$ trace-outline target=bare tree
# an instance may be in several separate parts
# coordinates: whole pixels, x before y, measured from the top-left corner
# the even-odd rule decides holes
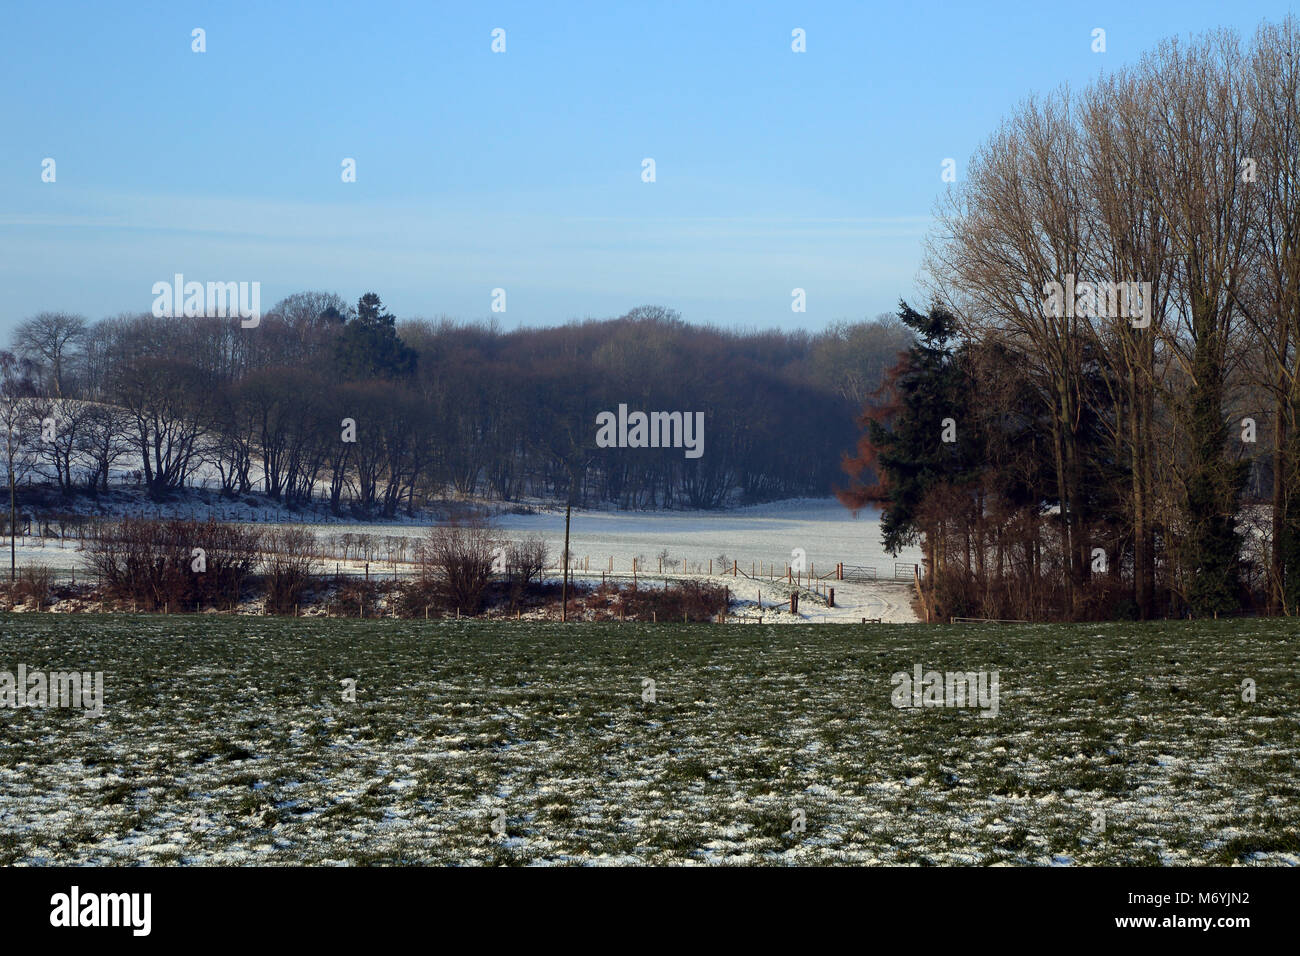
[[[1130,531],[1133,543],[1135,596],[1140,618],[1151,616],[1155,584],[1155,556],[1153,470],[1157,444],[1154,437],[1155,397],[1160,384],[1156,345],[1162,340],[1171,287],[1174,256],[1169,225],[1160,213],[1160,192],[1164,184],[1150,160],[1149,115],[1154,79],[1149,73],[1119,72],[1099,82],[1085,97],[1081,118],[1085,133],[1083,162],[1098,227],[1092,234],[1094,246],[1091,258],[1111,282],[1150,282],[1150,302],[1143,303],[1144,317],[1116,314],[1099,317],[1094,332],[1098,347],[1095,352],[1111,367],[1105,379],[1116,415],[1113,425],[1119,460],[1129,466]]]
[[[1300,408],[1300,373],[1295,362],[1300,345],[1300,24],[1290,15],[1281,24],[1261,26],[1256,35],[1249,73],[1247,98],[1256,118],[1256,155],[1242,158],[1242,177],[1255,177],[1256,202],[1252,260],[1259,265],[1248,273],[1258,279],[1254,294],[1246,296],[1246,313],[1264,361],[1259,366],[1262,382],[1273,398],[1271,542],[1269,560],[1271,609],[1295,614],[1300,596],[1300,501],[1296,500],[1300,442],[1296,424]]]
[[[1250,259],[1257,190],[1241,175],[1241,160],[1255,154],[1256,119],[1248,103],[1248,66],[1235,33],[1218,30],[1185,46],[1167,40],[1142,65],[1150,74],[1151,163],[1163,185],[1156,197],[1160,215],[1168,224],[1174,251],[1172,302],[1175,321],[1165,325],[1165,340],[1186,386],[1166,395],[1182,437],[1176,494],[1181,520],[1175,548],[1181,569],[1174,582],[1197,614],[1237,608],[1239,536],[1236,525],[1245,468],[1228,453],[1226,409],[1231,372],[1244,350],[1232,346],[1243,323],[1243,293],[1255,264]]]
[[[117,384],[119,400],[129,416],[131,440],[140,457],[147,488],[155,498],[183,485],[200,463],[216,409],[213,399],[215,389],[189,364],[179,359],[138,359],[121,369]]]
[[[307,528],[289,527],[267,534],[262,542],[265,550],[263,562],[268,607],[273,611],[288,612],[298,605],[318,567],[318,545],[314,535]]]
[[[20,356],[43,363],[48,369],[52,394],[57,398],[63,398],[66,379],[79,346],[85,342],[87,334],[87,322],[82,316],[59,312],[43,312],[18,324],[13,336],[14,346]]]
[[[977,343],[1001,343],[1022,356],[1053,424],[1053,457],[1070,608],[1091,575],[1089,555],[1100,533],[1131,540],[1136,602],[1144,617],[1152,612],[1157,564],[1156,535],[1166,544],[1166,582],[1195,613],[1229,611],[1239,603],[1241,542],[1236,526],[1247,469],[1242,443],[1229,441],[1228,414],[1254,399],[1242,395],[1263,344],[1274,356],[1260,371],[1265,385],[1290,398],[1295,335],[1264,317],[1300,305],[1295,245],[1297,148],[1294,61],[1282,66],[1295,42],[1284,27],[1265,35],[1252,63],[1231,31],[1216,31],[1188,42],[1166,41],[1134,68],[1101,79],[1078,98],[1067,93],[1022,104],[973,159],[965,184],[952,192],[941,210],[942,233],[931,245],[929,266],[934,287]],[[1124,514],[1099,514],[1088,480],[1099,468],[1126,481]],[[1107,435],[1108,450],[1080,444],[1089,426]],[[1255,268],[1266,210],[1269,267]],[[1252,165],[1257,161],[1274,194],[1263,197]]]
[[[523,540],[511,542],[505,550],[506,570],[512,581],[518,583],[521,588],[525,587],[538,577],[546,567],[549,560],[549,549],[544,539],[538,535],[531,535]]]
[[[74,468],[78,465],[91,423],[93,406],[78,399],[36,399],[31,407],[32,421],[30,429],[34,439],[36,455],[43,476],[48,479],[52,476],[62,495],[71,495],[75,485]]]
[[[24,479],[31,466],[30,436],[26,433],[32,418],[30,363],[20,360],[12,352],[0,351],[0,428],[4,431],[3,444],[4,462],[9,488],[9,525],[11,560],[10,581],[16,579],[16,529],[17,521],[16,490],[18,483]]]
[[[113,405],[88,403],[85,407],[85,414],[78,436],[78,451],[82,459],[87,465],[85,482],[86,490],[91,492],[108,491],[111,472],[117,463],[132,452],[134,447],[130,440],[130,416],[125,410]]]
[[[945,240],[930,247],[930,271],[936,292],[964,321],[968,334],[1000,341],[1024,357],[1052,421],[1054,466],[1066,563],[1066,596],[1071,609],[1089,567],[1089,544],[1082,529],[1082,465],[1078,442],[1082,405],[1082,367],[1088,320],[1067,303],[1065,308],[1051,308],[1044,292],[1053,284],[1063,286],[1092,271],[1086,258],[1093,224],[1088,216],[1080,159],[1082,146],[1071,97],[1065,92],[1042,101],[1029,99],[973,159],[964,190],[955,191],[939,212]]]

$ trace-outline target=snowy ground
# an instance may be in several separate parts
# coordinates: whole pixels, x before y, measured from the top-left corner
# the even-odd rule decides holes
[[[27,667],[104,672],[104,715],[59,708],[0,710],[0,865],[572,864],[1217,865],[1300,863],[1296,644],[1293,624],[1277,619],[1148,624],[759,627],[663,624],[581,625],[27,614],[0,616],[0,672]],[[917,667],[1000,672],[1000,706],[991,719],[969,708],[895,708],[892,674]],[[1258,696],[1242,700],[1245,677],[1257,683]]]
[[[718,512],[575,512],[570,527],[570,551],[580,579],[600,581],[600,574],[612,565],[619,578],[630,578],[633,558],[651,580],[659,577],[659,555],[666,549],[673,578],[707,579],[731,588],[736,619],[757,619],[760,597],[765,609],[789,594],[784,571],[802,549],[805,569],[820,578],[830,574],[837,564],[875,567],[879,580],[875,583],[824,580],[819,586],[835,587],[835,609],[814,599],[801,606],[801,621],[855,623],[865,617],[890,622],[916,621],[911,605],[914,587],[909,580],[894,582],[894,561],[920,563],[920,551],[913,549],[894,558],[880,550],[879,517],[863,515],[856,519],[834,499],[804,499]],[[505,515],[495,522],[509,538],[538,534],[546,539],[557,559],[564,546],[564,514]],[[743,574],[722,574],[724,554]],[[764,620],[791,622],[792,616],[764,614]]]
[[[881,551],[878,515],[865,513],[856,518],[834,499],[800,499],[722,511],[696,512],[639,512],[575,511],[572,518],[570,550],[577,580],[598,583],[612,565],[615,577],[631,580],[633,559],[638,559],[638,582],[661,580],[659,555],[667,550],[672,578],[708,579],[732,589],[735,621],[796,622],[854,623],[866,618],[898,623],[917,620],[911,605],[915,590],[909,580],[895,581],[895,562],[920,563],[920,550],[909,549],[895,558]],[[835,608],[810,593],[801,598],[800,617],[772,613],[773,604],[789,601],[784,569],[796,561],[801,549],[806,570],[823,579],[839,564],[876,568],[878,582],[820,581],[818,587],[835,587]],[[556,570],[560,565],[564,539],[564,514],[562,509],[533,514],[498,516],[493,523],[505,538],[517,539],[536,534],[547,540]],[[18,540],[18,564],[44,564],[63,572],[84,567],[73,542],[27,538]],[[416,537],[426,534],[426,525],[384,524],[313,524],[306,524],[322,539],[345,534]],[[745,574],[722,574],[723,556]],[[361,570],[365,562],[339,561],[340,570]],[[380,573],[383,566],[375,563],[371,570]],[[278,516],[292,522],[288,513]]]

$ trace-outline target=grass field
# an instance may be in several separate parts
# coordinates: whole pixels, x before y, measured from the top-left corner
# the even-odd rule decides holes
[[[1300,646],[1294,622],[1252,621],[1133,625],[916,626],[520,625],[213,617],[0,615],[0,669],[103,670],[106,712],[98,719],[72,709],[0,709],[0,864],[577,863],[1195,864],[1300,863]],[[1000,671],[1000,705],[995,719],[961,708],[895,709],[890,674],[924,669]],[[1244,679],[1255,681],[1257,700],[1242,701]],[[356,703],[346,701],[344,679],[356,680]],[[646,678],[655,681],[655,702],[642,700]]]

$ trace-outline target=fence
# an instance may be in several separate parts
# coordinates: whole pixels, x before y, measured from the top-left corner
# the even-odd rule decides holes
[[[812,565],[806,570],[797,570],[788,564],[764,561],[752,562],[749,569],[742,568],[739,561],[729,561],[725,566],[711,559],[688,561],[680,559],[666,561],[637,558],[616,560],[612,555],[603,561],[571,554],[569,564],[571,575],[595,578],[669,581],[684,576],[742,577],[750,580],[818,589],[819,582],[840,580],[855,583],[872,583],[880,580],[876,566],[836,564],[825,574],[817,575]],[[318,580],[378,583],[416,579],[430,572],[430,567],[418,561],[377,560],[364,563],[358,559],[338,561],[326,551],[317,550],[311,577]],[[53,584],[89,584],[97,582],[97,573],[81,564],[74,567],[47,568]],[[895,562],[893,580],[912,582],[920,570],[916,564]],[[545,576],[558,578],[563,572],[561,555],[552,555],[553,559],[544,570]],[[29,551],[18,565],[18,573],[26,567],[40,567],[44,563]],[[62,547],[57,539],[46,539],[42,543],[53,550],[82,550],[70,541]],[[39,538],[29,538],[23,543],[29,550]],[[5,578],[4,569],[0,566],[0,582]],[[259,551],[260,556],[267,557],[271,552]]]
[[[422,572],[418,565],[410,565],[394,568],[387,565],[377,565],[366,569],[327,567],[325,562],[318,562],[309,577],[313,583],[360,583],[381,584],[385,582],[418,580]],[[38,562],[29,562],[17,564],[15,577],[22,577],[25,571],[43,568],[42,576],[47,578],[52,586],[71,585],[99,585],[99,576],[95,571],[81,567],[71,568],[45,568]],[[9,568],[0,566],[0,584],[9,580]],[[252,576],[257,577],[261,572],[254,571]]]
[[[877,580],[877,569],[872,566],[857,566],[841,565],[841,579],[848,581],[873,581]]]

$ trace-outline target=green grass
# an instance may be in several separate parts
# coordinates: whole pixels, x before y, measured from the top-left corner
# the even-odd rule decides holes
[[[863,626],[576,625],[26,614],[0,616],[0,669],[103,670],[106,714],[97,720],[71,710],[0,710],[0,863],[439,864],[631,863],[1163,864],[1300,863],[1300,678],[1295,624],[1264,620],[1139,625]],[[1000,714],[992,720],[963,709],[894,709],[890,676],[919,664],[930,670],[999,670]],[[1241,701],[1242,679],[1256,681],[1257,701]],[[657,701],[642,701],[642,679],[656,681]],[[356,679],[357,702],[344,701],[342,679]],[[806,830],[792,832],[794,811],[804,811]]]

